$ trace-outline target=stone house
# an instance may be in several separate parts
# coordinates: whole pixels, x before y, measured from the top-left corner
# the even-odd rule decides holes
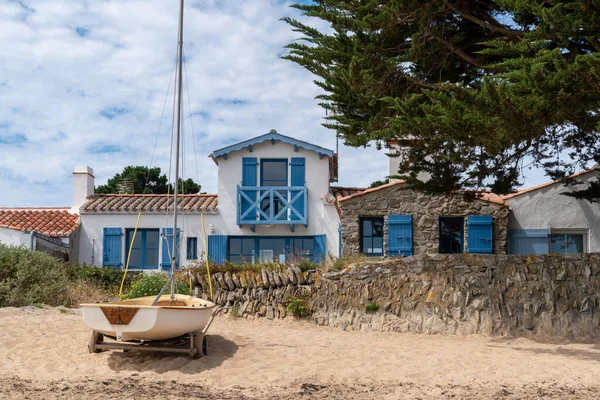
[[[337,200],[341,215],[342,255],[363,254],[371,256],[405,256],[436,253],[485,253],[506,254],[507,248],[509,209],[503,199],[488,193],[480,193],[478,199],[469,201],[460,193],[445,196],[441,195],[427,195],[407,189],[405,182],[397,181],[379,187],[341,196]]]

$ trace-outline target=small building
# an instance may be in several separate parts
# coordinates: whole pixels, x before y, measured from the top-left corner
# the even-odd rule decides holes
[[[43,251],[66,261],[78,262],[79,243],[78,239],[79,227],[79,215],[71,212],[71,207],[58,208],[41,207],[39,208],[0,208],[0,243],[11,246],[22,246],[35,251]]]
[[[475,200],[468,199],[466,195],[460,193],[448,195],[428,195],[408,189],[404,181],[395,181],[388,184],[339,197],[338,202],[341,213],[342,255],[364,254],[368,256],[406,256],[436,253],[488,253],[503,254],[507,252],[508,207],[500,197],[480,192]]]
[[[535,254],[600,252],[600,204],[578,199],[566,195],[563,193],[584,188],[586,183],[596,179],[599,173],[597,169],[590,169],[569,177],[578,180],[581,184],[573,186],[566,186],[560,181],[551,182],[515,193],[504,197],[509,204],[511,213],[509,218],[510,240],[509,248],[511,254]]]

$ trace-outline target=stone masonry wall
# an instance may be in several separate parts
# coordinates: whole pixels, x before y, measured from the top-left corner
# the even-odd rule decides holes
[[[386,223],[389,214],[409,214],[413,216],[413,255],[426,254],[434,254],[439,252],[439,217],[465,217],[465,237],[464,244],[466,252],[468,230],[466,224],[466,216],[471,215],[491,215],[493,219],[493,252],[498,255],[507,253],[508,223],[509,210],[507,206],[482,200],[466,201],[463,195],[458,194],[443,196],[426,195],[422,193],[404,189],[400,185],[391,187],[352,198],[340,202],[342,231],[342,255],[360,254],[360,217],[384,217]],[[387,253],[387,222],[384,226],[384,248]]]
[[[290,296],[305,298],[309,306],[315,323],[343,329],[448,334],[521,335],[527,334],[583,340],[600,339],[600,254],[581,254],[560,256],[466,255],[437,255],[417,256],[350,266],[341,271],[303,272],[294,268],[279,272],[264,271],[257,272],[216,273],[213,277],[217,304],[235,306],[240,317],[284,318],[288,315],[286,308]],[[197,293],[207,298],[208,285],[205,275],[196,275]],[[374,301],[380,308],[375,312],[366,312],[365,305]]]

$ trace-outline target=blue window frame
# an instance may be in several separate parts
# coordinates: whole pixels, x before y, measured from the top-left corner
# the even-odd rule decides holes
[[[294,259],[304,258],[313,260],[315,253],[315,241],[314,237],[280,237],[263,236],[259,237],[228,237],[228,245],[227,260],[233,263],[242,263],[246,262],[250,263],[275,261],[282,262],[287,262]]]
[[[464,233],[464,218],[460,217],[440,217],[439,222],[439,252],[445,254],[458,254],[463,253]]]
[[[198,244],[197,239],[196,237],[188,237],[187,240],[187,247],[186,245],[187,253],[187,260],[195,260],[198,258],[197,255],[197,248]]]
[[[129,269],[154,269],[158,268],[159,254],[159,247],[160,241],[158,229],[138,229],[133,242],[129,264]],[[134,229],[126,229],[126,252],[129,252],[130,245],[133,237]]]
[[[360,235],[361,241],[360,246],[361,252],[369,256],[383,256],[383,251],[384,217],[360,217]]]
[[[279,187],[288,187],[288,159],[261,159],[261,173],[260,171],[261,182],[260,186]],[[279,198],[274,198],[273,203],[273,215],[277,215],[283,207],[283,203]],[[261,208],[269,216],[270,200],[267,198],[262,201]],[[287,191],[279,191],[278,193],[287,200]],[[287,216],[285,212],[279,219],[286,220]]]
[[[550,236],[550,253],[557,254],[580,253],[584,253],[584,234],[580,233],[552,233]]]

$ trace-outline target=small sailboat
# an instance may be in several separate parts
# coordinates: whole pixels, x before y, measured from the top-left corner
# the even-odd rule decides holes
[[[194,358],[207,354],[206,333],[217,313],[224,308],[217,308],[213,302],[186,295],[176,294],[175,274],[177,263],[177,252],[172,250],[171,265],[171,275],[158,295],[136,298],[122,301],[94,304],[80,304],[84,321],[93,331],[88,348],[90,352],[99,352],[106,349],[136,350],[187,353]],[[181,124],[182,112],[182,73],[183,51],[183,22],[184,0],[180,0],[177,55],[177,122],[175,160],[175,177],[173,199],[173,232],[177,232],[178,198]],[[181,339],[185,346],[172,345],[164,341],[171,339]],[[172,234],[172,249],[178,249],[177,235]],[[164,294],[170,287],[170,294]],[[112,339],[109,343],[105,337]]]

